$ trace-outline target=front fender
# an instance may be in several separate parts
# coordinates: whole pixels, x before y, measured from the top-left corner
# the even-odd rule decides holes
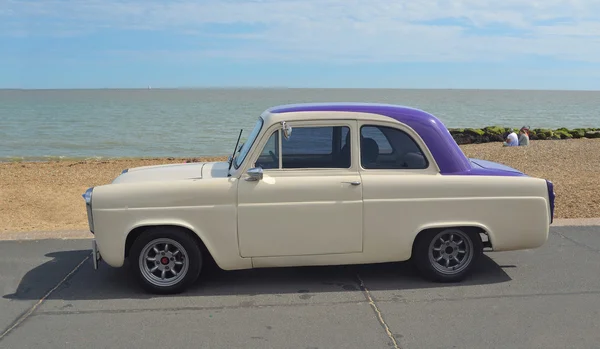
[[[204,229],[185,220],[177,219],[144,219],[130,226],[125,235],[125,239],[130,238],[132,233],[136,230],[142,229],[146,227],[161,226],[172,226],[184,228],[194,234],[206,248],[217,265],[224,270],[230,270],[251,268],[251,260],[248,258],[242,258],[239,253],[237,242],[233,240],[235,235],[230,232],[221,231],[214,226],[212,230],[206,227]],[[123,257],[126,251],[123,248]]]
[[[130,247],[133,241],[129,241],[131,238],[131,234],[135,231],[141,229],[159,226],[170,226],[183,228],[189,231],[197,237],[200,241],[204,245],[215,261],[219,265],[218,257],[214,257],[217,255],[215,247],[209,236],[203,233],[200,229],[185,221],[181,220],[165,220],[145,219],[131,226],[124,235],[128,246],[123,247]],[[123,248],[123,256],[125,257],[126,252]]]

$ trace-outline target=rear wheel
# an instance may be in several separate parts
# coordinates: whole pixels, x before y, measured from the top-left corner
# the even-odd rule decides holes
[[[413,252],[413,259],[417,268],[425,279],[441,282],[455,282],[460,281],[468,275],[480,257],[483,251],[483,246],[481,240],[477,234],[460,228],[447,228],[440,230],[432,230],[424,232],[419,236],[415,244]]]
[[[138,237],[133,244],[130,253],[132,270],[140,284],[144,289],[152,293],[163,294],[172,294],[182,292],[198,278],[202,265],[202,256],[199,247],[187,231],[173,227],[156,227],[149,230]]]

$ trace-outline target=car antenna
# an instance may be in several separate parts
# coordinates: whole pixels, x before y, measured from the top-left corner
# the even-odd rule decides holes
[[[241,136],[243,129],[244,128],[240,129],[240,134],[239,132],[238,138],[236,144],[234,148],[234,150],[229,162],[228,175],[229,178],[231,175],[229,172],[231,168],[234,158],[236,152]]]

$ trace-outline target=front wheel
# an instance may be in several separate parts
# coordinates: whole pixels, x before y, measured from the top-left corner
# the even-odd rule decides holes
[[[425,278],[431,280],[439,282],[455,282],[460,281],[468,275],[480,257],[483,251],[483,246],[480,238],[476,233],[468,232],[460,228],[448,228],[446,229],[429,231],[422,233],[423,235],[418,237],[413,252],[413,258],[417,268]]]
[[[202,265],[202,256],[197,244],[187,232],[176,228],[164,228],[153,228],[139,236],[133,244],[130,253],[132,270],[142,287],[149,292],[159,294],[172,294],[182,292],[198,278]]]

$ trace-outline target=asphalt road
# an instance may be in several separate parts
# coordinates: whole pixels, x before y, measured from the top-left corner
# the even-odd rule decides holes
[[[4,296],[0,298],[0,348],[356,348],[599,348],[600,341],[600,227],[583,227],[553,227],[549,242],[541,249],[487,254],[473,276],[462,284],[442,285],[423,282],[407,263],[360,266],[289,268],[227,272],[215,270],[186,293],[177,296],[157,297],[143,293],[129,276],[126,269],[113,269],[102,263],[98,272],[92,269],[89,240],[0,241],[0,286]]]

